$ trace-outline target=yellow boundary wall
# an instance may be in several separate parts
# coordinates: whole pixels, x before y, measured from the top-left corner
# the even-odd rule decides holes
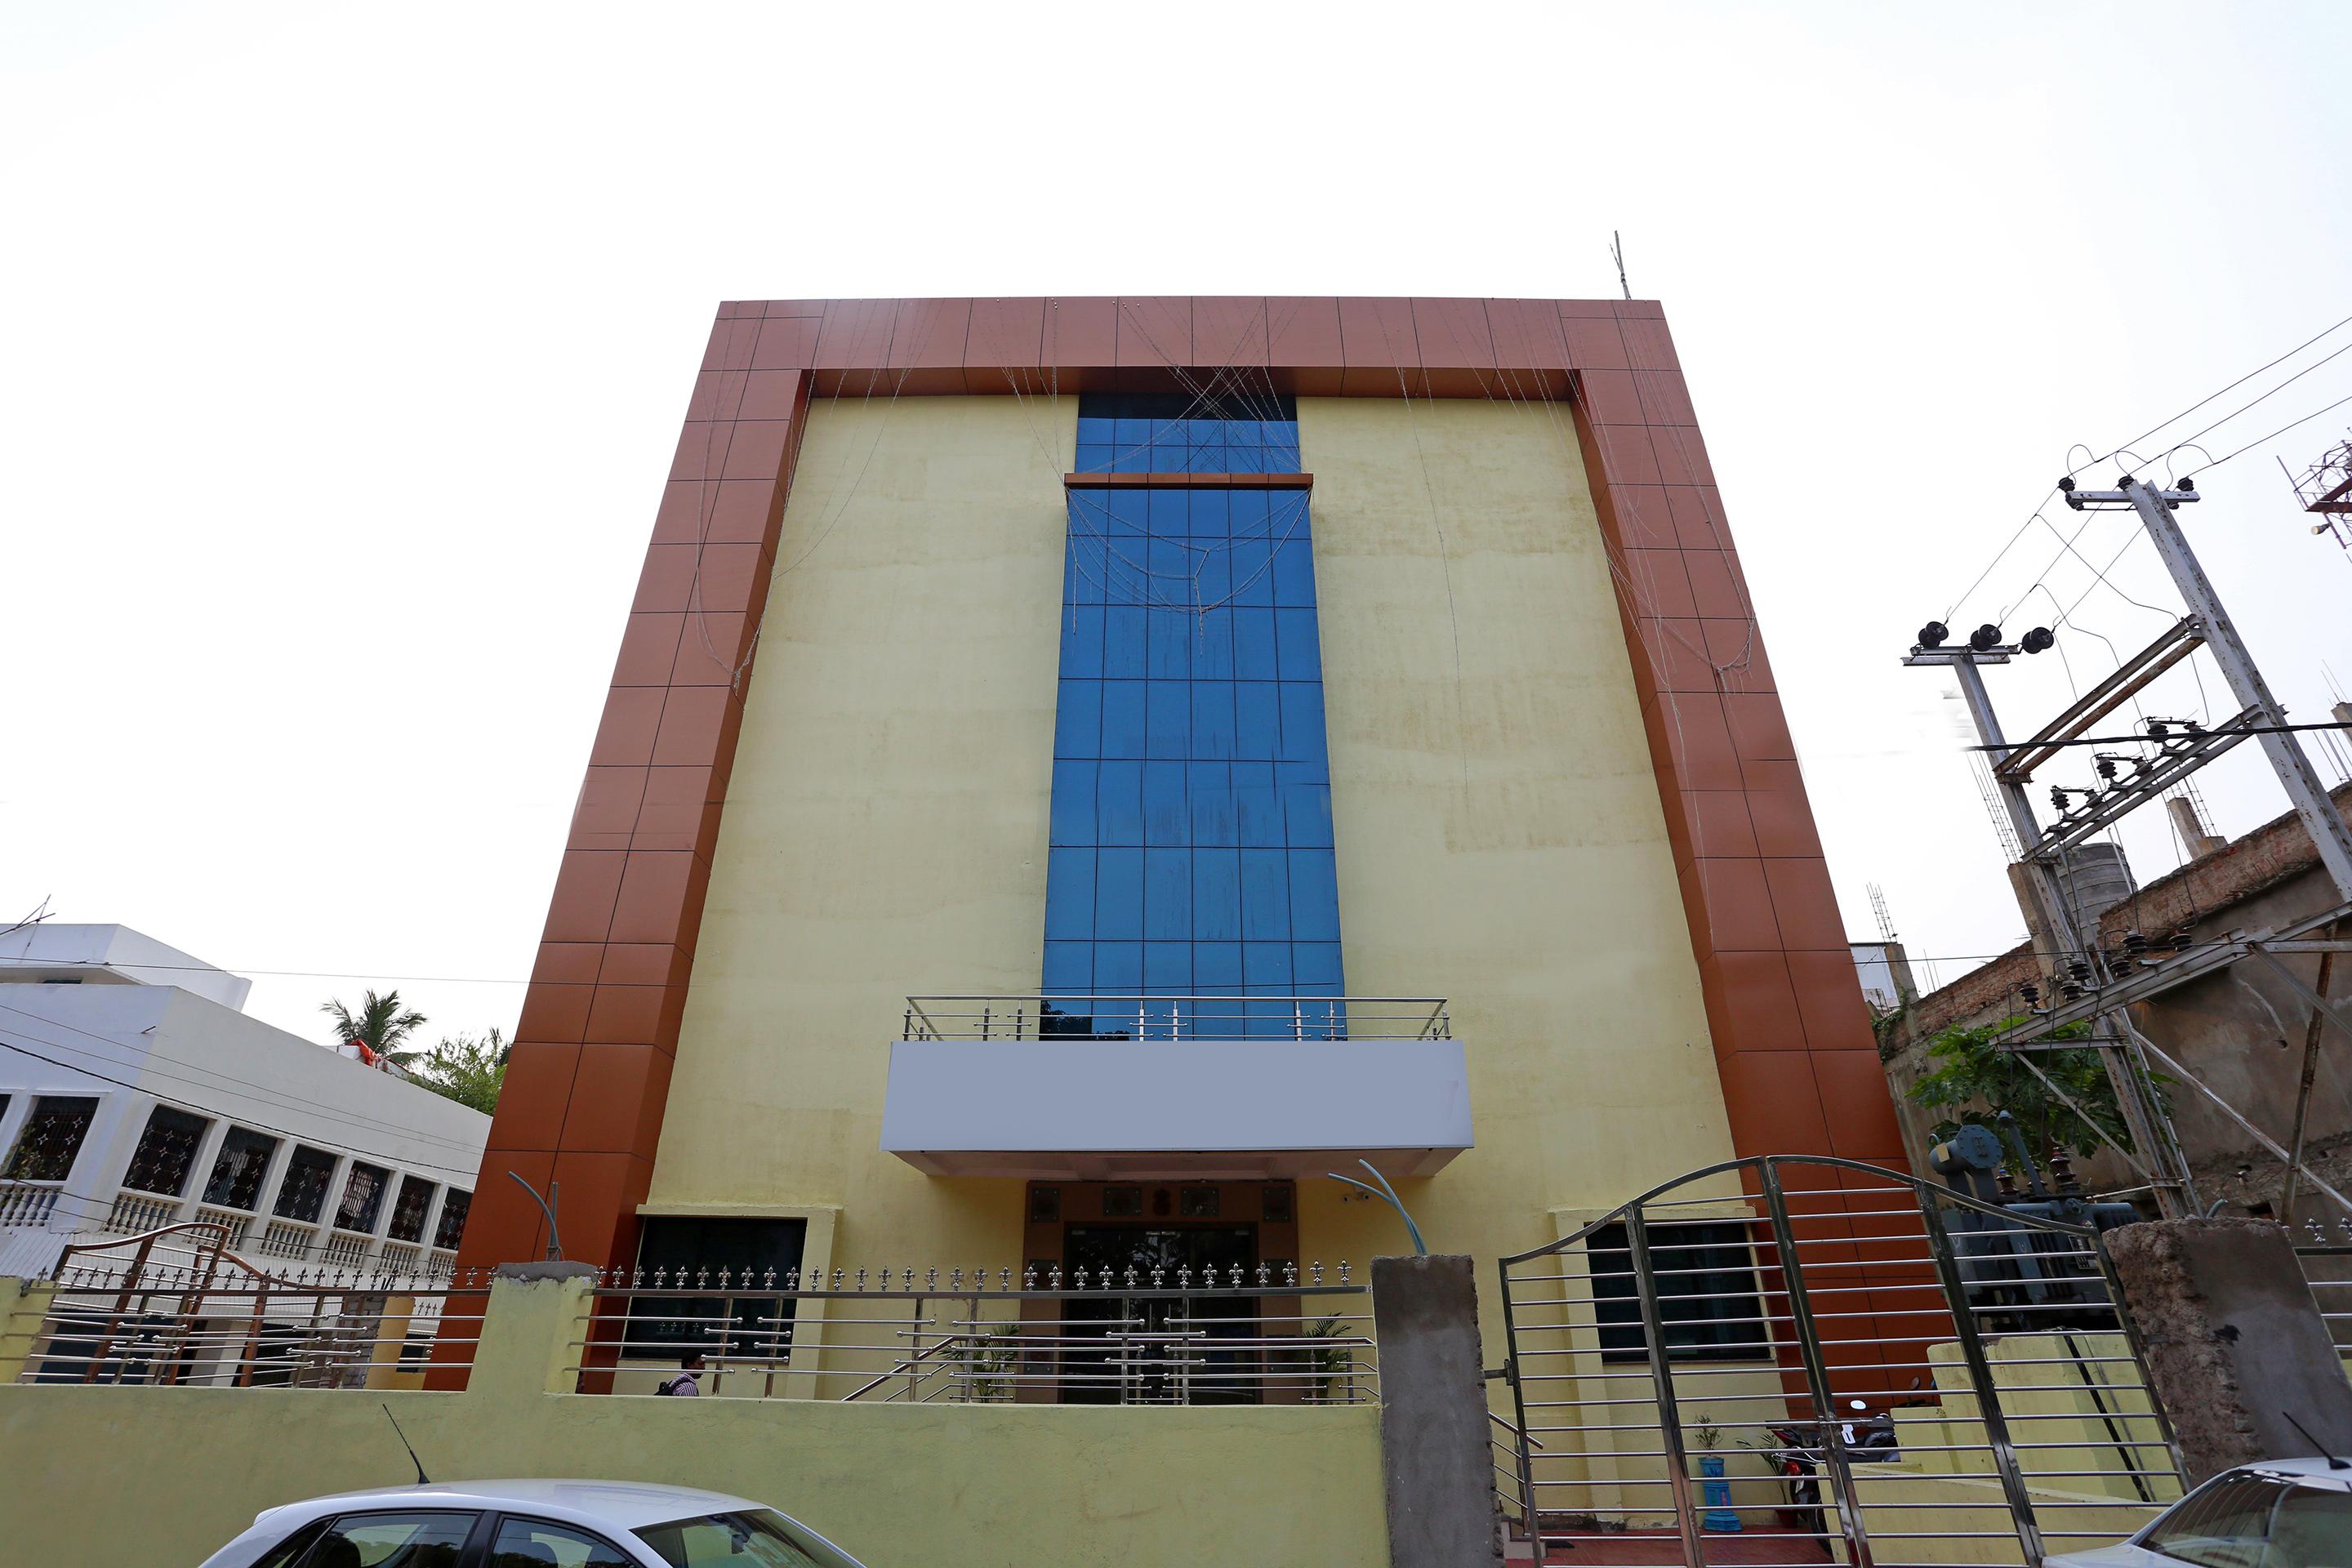
[[[1167,1568],[1209,1563],[1374,1568],[1387,1560],[1377,1406],[1153,1408],[897,1405],[583,1395],[566,1391],[589,1300],[581,1281],[496,1282],[469,1386],[464,1393],[0,1385],[0,1537],[8,1563],[79,1564],[100,1544],[108,1561],[194,1564],[270,1506],[323,1493],[403,1483],[412,1473],[382,1406],[389,1405],[436,1479],[529,1476],[616,1479],[697,1486],[769,1501],[841,1542],[876,1568],[1032,1568],[1042,1563]],[[0,1379],[15,1378],[47,1291],[0,1278]]]

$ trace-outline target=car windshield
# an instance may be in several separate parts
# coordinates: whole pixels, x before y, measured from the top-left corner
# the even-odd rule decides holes
[[[2184,1500],[2141,1542],[2146,1548],[2200,1568],[2333,1568],[2352,1562],[2352,1494],[2249,1474],[2224,1477]]]
[[[773,1511],[762,1509],[707,1514],[636,1529],[635,1533],[672,1568],[706,1568],[712,1564],[729,1568],[861,1568],[854,1560],[828,1546]]]

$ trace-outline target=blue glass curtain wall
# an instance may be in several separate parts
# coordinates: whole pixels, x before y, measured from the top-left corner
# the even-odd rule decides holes
[[[1043,975],[1046,993],[1160,997],[1338,997],[1344,991],[1307,495],[1302,491],[1150,489],[1070,491]],[[1251,409],[1089,395],[1079,412],[1079,464],[1100,471],[1298,472],[1296,414],[1268,400]],[[1248,1035],[1343,1034],[1337,1008],[1171,1002],[1142,1005],[1141,1027]],[[1071,1033],[1135,1033],[1133,1014],[1063,1024]]]

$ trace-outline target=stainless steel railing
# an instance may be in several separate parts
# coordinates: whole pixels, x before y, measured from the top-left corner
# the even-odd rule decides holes
[[[1084,1039],[1106,1040],[1344,1039],[1450,1039],[1451,1023],[1445,998],[1375,996],[1091,994],[909,995],[902,1023],[902,1038],[919,1040],[988,1040]]]

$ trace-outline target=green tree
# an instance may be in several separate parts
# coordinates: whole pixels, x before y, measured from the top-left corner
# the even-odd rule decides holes
[[[429,1052],[422,1053],[409,1069],[415,1082],[486,1114],[493,1113],[500,1093],[511,1047],[495,1026],[482,1038],[463,1035],[444,1038]]]
[[[412,1009],[404,1011],[399,994],[395,989],[380,996],[372,990],[365,992],[362,1007],[356,1016],[339,999],[331,999],[320,1007],[334,1019],[334,1027],[340,1045],[364,1045],[382,1063],[408,1069],[424,1054],[408,1045],[414,1034],[427,1021],[425,1015]]]
[[[2079,1114],[2033,1075],[2022,1055],[1993,1047],[1991,1038],[2024,1020],[2014,1016],[1979,1028],[1948,1028],[1935,1038],[1927,1054],[1939,1066],[1911,1087],[1907,1098],[1926,1108],[1953,1112],[1931,1130],[1936,1139],[1947,1139],[1967,1124],[1991,1126],[2003,1110],[2015,1117],[2028,1147],[2037,1158],[2054,1144],[2080,1157],[2094,1153],[2106,1138],[2127,1150],[2133,1146],[2099,1050],[2092,1047],[2034,1051],[2031,1060],[2088,1115]],[[2058,1030],[2053,1039],[2077,1039],[2089,1035],[2089,1025],[2079,1022]],[[2152,1074],[2154,1089],[2160,1101],[2170,1079]]]

